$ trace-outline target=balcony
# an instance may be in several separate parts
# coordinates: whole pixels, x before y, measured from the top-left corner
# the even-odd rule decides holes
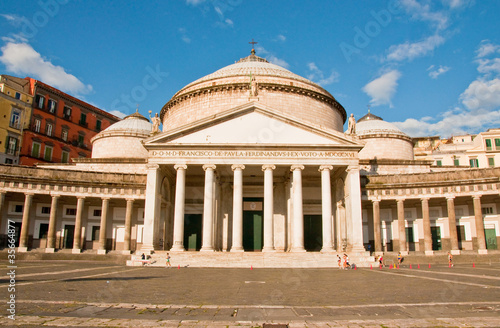
[[[19,121],[14,121],[16,122],[11,122],[9,123],[9,127],[19,130],[21,130],[21,125]]]

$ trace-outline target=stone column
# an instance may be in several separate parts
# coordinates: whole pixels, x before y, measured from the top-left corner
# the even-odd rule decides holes
[[[109,198],[103,198],[102,200],[101,215],[100,227],[99,242],[98,254],[106,254],[107,234],[107,224],[108,216],[109,202]]]
[[[293,174],[292,188],[293,196],[293,210],[292,241],[292,245],[291,252],[305,252],[304,243],[304,234],[303,211],[302,181],[302,176],[301,174],[304,167],[303,165],[294,165],[290,167]]]
[[[274,244],[274,207],[273,184],[273,171],[276,167],[273,165],[263,165],[262,168],[264,172],[264,239],[263,252],[271,252],[275,251]]]
[[[322,200],[322,230],[323,243],[322,247],[321,252],[334,252],[333,243],[333,231],[332,210],[331,187],[330,172],[333,168],[333,166],[323,165],[318,168],[321,173],[321,178]]]
[[[434,253],[432,249],[432,237],[430,220],[429,211],[428,198],[423,198],[421,199],[422,209],[423,220],[424,240],[424,247],[425,255],[433,255]]]
[[[158,231],[154,231],[160,218],[161,198],[160,192],[162,175],[158,164],[147,164],[147,177],[146,188],[145,211],[143,237],[143,242],[140,250],[145,253],[151,253],[158,245]]]
[[[237,165],[232,165],[231,168],[234,172],[233,189],[233,212],[232,229],[233,227],[231,252],[243,252],[243,186],[243,169],[245,169],[245,166],[241,164]]]
[[[45,250],[46,253],[54,253],[55,251],[56,237],[56,219],[58,200],[60,196],[58,195],[52,195],[49,224],[48,229],[47,242],[47,246]]]
[[[213,244],[214,205],[214,180],[215,176],[214,171],[216,166],[212,164],[210,165],[203,165],[203,169],[205,170],[205,177],[204,198],[203,221],[202,243],[202,247],[200,251],[214,251]]]
[[[374,254],[378,256],[378,255],[382,255],[383,252],[382,247],[381,228],[380,213],[380,201],[378,200],[374,200],[372,201],[373,205],[373,218],[374,240]]]
[[[358,253],[365,252],[363,241],[362,215],[361,198],[361,186],[360,181],[359,166],[349,166],[347,169],[347,176],[349,191],[348,190],[349,198],[350,216],[351,226],[351,230],[347,232],[348,234],[348,245],[350,242],[351,248],[351,252]]]
[[[132,216],[134,199],[127,199],[126,202],[126,210],[125,221],[124,242],[124,250],[121,252],[124,254],[130,254],[131,252],[131,238],[132,220]]]
[[[186,251],[183,244],[184,240],[184,226],[185,204],[185,184],[187,165],[176,165],[173,167],[177,170],[176,177],[175,197],[174,212],[174,222],[173,243],[171,251]]]
[[[83,197],[78,197],[77,200],[77,206],[75,222],[74,241],[73,246],[72,253],[79,253],[81,252],[82,244],[81,236],[82,228],[82,216],[85,198]]]
[[[28,237],[30,221],[30,211],[32,203],[32,200],[34,195],[30,193],[26,193],[25,196],[25,200],[23,209],[22,222],[21,228],[19,245],[18,252],[26,252],[28,248]]]
[[[402,255],[408,255],[406,240],[405,218],[404,203],[404,199],[398,199],[397,202],[397,213],[398,219],[399,241],[399,251],[400,251]]]
[[[480,199],[481,195],[474,195],[473,197],[474,211],[475,216],[476,234],[478,249],[478,253],[481,254],[487,254],[485,235],[483,218],[482,214],[481,201]]]
[[[451,252],[453,255],[457,255],[461,253],[459,249],[457,232],[456,221],[455,209],[454,202],[454,196],[450,196],[448,197],[447,198],[447,204],[448,218],[449,228],[450,238],[451,248]]]

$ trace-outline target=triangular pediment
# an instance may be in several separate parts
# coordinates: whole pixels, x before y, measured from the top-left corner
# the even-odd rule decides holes
[[[343,146],[358,148],[363,146],[346,137],[343,133],[312,126],[293,118],[283,116],[281,113],[254,103],[233,109],[205,119],[200,120],[170,131],[159,134],[144,141],[145,148],[157,148],[154,146],[169,145],[227,145],[292,146]]]

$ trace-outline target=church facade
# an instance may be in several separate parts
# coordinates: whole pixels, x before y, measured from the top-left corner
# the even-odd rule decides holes
[[[391,124],[370,113],[357,121],[350,119],[347,132],[342,131],[347,118],[346,111],[332,95],[318,85],[259,57],[252,51],[251,55],[189,84],[178,92],[165,104],[159,115],[163,128],[159,132],[157,117],[152,118],[155,125],[137,112],[102,131],[92,139],[92,159],[75,159],[75,164],[45,164],[34,168],[0,166],[0,195],[1,231],[6,235],[11,227],[16,231],[19,251],[71,249],[75,253],[92,250],[101,254],[111,251],[146,253],[169,251],[178,254],[202,254],[208,258],[223,253],[236,257],[246,254],[278,254],[289,259],[344,252],[361,258],[392,251],[415,252],[431,255],[441,251],[486,253],[496,248],[499,237],[500,184],[498,168],[478,169],[435,167],[428,161],[414,160],[412,139]]]

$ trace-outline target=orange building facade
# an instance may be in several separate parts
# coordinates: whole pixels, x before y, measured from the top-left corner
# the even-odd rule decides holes
[[[38,163],[71,163],[73,158],[91,158],[91,138],[112,124],[120,120],[120,118],[69,95],[44,83],[28,77],[26,79],[30,81],[30,90],[33,97],[33,106],[29,126],[24,132],[20,155],[19,164],[32,166]]]

